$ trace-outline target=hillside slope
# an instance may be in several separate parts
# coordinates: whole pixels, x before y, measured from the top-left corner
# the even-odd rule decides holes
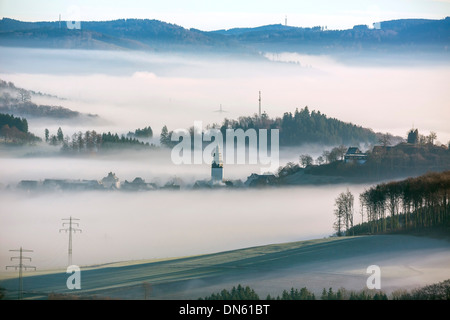
[[[196,299],[238,284],[249,285],[264,297],[266,293],[276,296],[285,289],[306,287],[319,295],[323,288],[341,288],[360,290],[365,288],[368,275],[365,270],[371,265],[378,265],[381,269],[381,286],[385,293],[399,288],[408,289],[450,279],[450,241],[402,235],[382,235],[324,239],[262,246],[204,255],[150,262],[146,261],[129,262],[81,268],[82,289],[72,293],[66,288],[66,280],[68,276],[65,272],[43,274],[33,276],[30,272],[24,280],[25,298],[47,298],[48,293],[71,293],[122,299],[143,299],[146,286],[151,288],[150,299]],[[8,278],[0,282],[0,286],[6,289],[6,298],[16,298],[17,279]]]
[[[0,45],[7,46],[84,49],[130,49],[153,50],[168,49],[173,50],[188,49],[197,51],[200,49],[226,51],[251,52],[255,53],[259,50],[294,50],[298,52],[321,53],[331,54],[343,51],[350,52],[382,53],[393,52],[436,52],[447,55],[450,42],[450,17],[440,20],[418,19],[408,19],[379,22],[380,28],[370,28],[362,25],[346,30],[328,30],[323,27],[306,28],[277,25],[271,25],[252,28],[239,28],[206,32],[195,29],[186,29],[180,26],[156,20],[144,19],[121,19],[109,21],[80,21],[80,29],[68,29],[65,22],[24,22],[6,18],[0,19]]]

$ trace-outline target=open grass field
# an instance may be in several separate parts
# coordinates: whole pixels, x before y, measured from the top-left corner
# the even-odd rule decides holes
[[[365,272],[370,265],[379,265],[381,272],[381,291],[388,293],[398,289],[410,289],[450,279],[450,242],[445,240],[403,235],[378,235],[321,239],[261,246],[196,256],[149,261],[130,261],[94,266],[81,266],[81,290],[67,290],[66,283],[68,276],[64,270],[54,271],[26,271],[23,281],[25,299],[47,299],[50,293],[67,293],[92,296],[99,299],[108,298],[119,299],[197,299],[241,284],[253,288],[262,297],[280,295],[284,289],[306,287],[319,295],[323,288],[337,289],[343,287],[349,290],[361,290],[366,288],[366,280],[371,275]],[[5,288],[5,299],[13,299],[17,298],[18,279],[10,277],[18,273],[1,273],[0,287]]]

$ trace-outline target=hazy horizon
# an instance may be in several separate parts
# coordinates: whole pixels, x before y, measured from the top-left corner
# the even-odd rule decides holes
[[[3,0],[0,4],[0,10],[1,16],[26,21],[58,21],[60,14],[63,21],[100,21],[131,18],[144,19],[155,19],[178,25],[188,29],[193,28],[208,31],[241,27],[255,27],[272,24],[279,24],[302,27],[326,26],[330,29],[350,29],[355,25],[365,24],[370,26],[374,23],[389,20],[411,18],[442,19],[450,15],[450,2],[440,0],[404,0],[394,1],[348,0],[336,2],[331,0],[309,1],[300,1],[284,0],[275,2],[269,1],[229,1],[225,3],[210,1],[195,0],[187,2],[178,0],[161,1],[143,1],[139,0],[125,1],[98,1],[94,3],[85,0],[58,2],[47,0],[37,2],[26,0]]]

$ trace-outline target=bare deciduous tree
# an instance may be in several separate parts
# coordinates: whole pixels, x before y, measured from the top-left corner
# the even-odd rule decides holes
[[[348,190],[339,194],[335,201],[335,208],[336,206],[335,212],[336,220],[334,226],[338,236],[342,236],[344,233],[344,227],[346,231],[350,230],[353,226],[354,198],[353,194]]]

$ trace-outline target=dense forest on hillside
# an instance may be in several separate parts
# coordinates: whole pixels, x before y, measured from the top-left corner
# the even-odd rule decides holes
[[[127,136],[109,132],[107,133],[98,133],[94,130],[88,130],[84,132],[76,132],[70,137],[64,134],[61,128],[58,129],[56,134],[51,134],[48,129],[45,129],[44,136],[45,134],[45,141],[49,144],[55,146],[60,146],[62,152],[70,154],[83,154],[115,149],[119,148],[124,149],[137,149],[154,148],[155,146],[146,142],[141,141],[132,136]],[[139,132],[143,129],[137,129],[136,133]],[[147,127],[147,134],[151,127]]]
[[[289,112],[285,112],[281,118],[269,118],[265,113],[260,117],[256,116],[250,117],[241,117],[237,120],[233,120],[225,119],[220,129],[224,135],[227,128],[236,129],[243,129],[244,131],[248,129],[280,129],[280,146],[289,146],[300,145],[306,143],[314,143],[328,145],[348,144],[373,143],[377,141],[376,134],[371,130],[349,123],[344,122],[334,118],[330,118],[318,111],[312,111],[312,113],[307,106],[300,110],[296,109],[294,113]]]
[[[5,114],[0,113],[0,141],[10,144],[16,144],[31,143],[36,142],[42,140],[28,131],[28,121],[24,118],[14,117],[13,115]]]
[[[282,117],[270,118],[265,112],[260,116],[256,115],[252,116],[244,116],[240,117],[236,120],[225,118],[222,124],[214,124],[208,127],[220,130],[225,143],[226,140],[226,130],[231,129],[235,130],[240,129],[244,131],[251,129],[259,130],[264,129],[268,129],[268,141],[270,141],[270,129],[279,129],[279,142],[280,146],[298,146],[308,143],[314,144],[333,145],[345,144],[347,145],[372,144],[378,141],[378,135],[370,129],[365,128],[333,118],[330,118],[318,111],[311,112],[307,106],[300,110],[296,109],[294,113],[286,112]],[[161,133],[161,144],[165,146],[172,147],[174,143],[171,138],[173,132],[168,130],[166,125]],[[190,132],[193,133],[193,128],[190,128]]]

